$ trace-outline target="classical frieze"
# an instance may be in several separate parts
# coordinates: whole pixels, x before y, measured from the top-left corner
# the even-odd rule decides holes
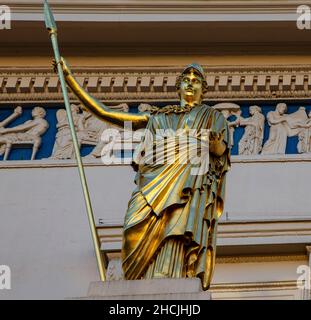
[[[290,154],[311,154],[311,106],[290,106],[288,111],[287,103],[281,102],[273,106],[260,106],[252,104],[248,106],[230,102],[221,102],[212,106],[222,112],[229,125],[230,143],[233,156],[242,156],[249,161],[257,157],[276,156],[284,157]],[[61,108],[42,107],[26,108],[19,107],[3,109],[3,116],[0,108],[0,159],[9,160],[9,156],[12,149],[23,147],[32,147],[32,152],[30,160],[48,158],[52,160],[59,160],[74,159],[74,155],[71,135],[65,109]],[[101,121],[84,109],[82,105],[72,104],[71,108],[79,146],[81,151],[85,146],[90,149],[82,155],[87,159],[110,160],[104,164],[123,163],[131,164],[131,157],[134,150],[140,142],[141,136],[127,127],[121,128],[113,126]],[[138,112],[151,112],[155,107],[150,104],[144,103],[132,108]],[[110,106],[113,110],[129,112],[130,107],[127,103]],[[45,151],[36,157],[41,146]],[[14,125],[16,120],[20,119],[18,124]],[[27,114],[22,117],[23,112]],[[41,137],[45,137],[44,142]],[[21,158],[11,158],[16,160]]]

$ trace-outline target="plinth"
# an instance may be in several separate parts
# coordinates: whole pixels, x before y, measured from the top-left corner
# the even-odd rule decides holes
[[[207,291],[203,291],[201,287],[201,281],[197,278],[187,278],[177,279],[170,278],[166,279],[154,279],[132,280],[118,280],[102,282],[91,282],[89,288],[87,297],[81,298],[79,299],[94,300],[211,300],[211,294]]]

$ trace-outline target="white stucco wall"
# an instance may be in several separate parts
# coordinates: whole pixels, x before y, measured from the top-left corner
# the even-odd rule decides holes
[[[90,281],[99,280],[77,169],[65,160],[60,167],[57,163],[38,161],[28,164],[10,161],[6,164],[0,162],[0,219],[0,265],[10,265],[12,273],[12,290],[0,290],[0,299],[15,298],[19,299],[28,298],[59,298],[84,296]],[[293,162],[253,162],[249,163],[233,162],[228,178],[226,207],[223,219],[236,220],[280,219],[310,219],[311,199],[309,189],[311,178],[311,162],[291,161]],[[86,170],[95,217],[106,223],[113,224],[122,222],[129,198],[133,188],[134,171],[129,166],[115,166],[109,167],[94,165],[87,165]],[[263,280],[270,281],[282,279],[287,281],[295,279],[297,266],[300,262],[285,262],[278,265],[265,265],[267,269],[253,265],[225,264],[216,269],[215,282],[239,280],[243,281]],[[247,275],[244,270],[252,270]]]

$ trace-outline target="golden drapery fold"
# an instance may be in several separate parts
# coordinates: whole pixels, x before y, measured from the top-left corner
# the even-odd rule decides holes
[[[225,177],[230,164],[230,151],[228,146],[223,156],[217,157],[210,154],[208,165],[208,171],[203,174],[192,174],[192,169],[197,166],[189,161],[179,161],[188,154],[192,144],[200,143],[202,153],[203,140],[199,131],[208,129],[218,133],[224,131],[224,141],[229,147],[229,132],[226,120],[220,112],[203,104],[183,113],[155,114],[150,117],[147,127],[148,134],[144,138],[134,156],[134,161],[139,169],[135,179],[137,186],[130,199],[124,223],[122,255],[122,261],[125,279],[135,279],[161,277],[191,277],[196,276],[201,278],[204,290],[209,287],[215,263],[216,237],[218,219],[222,213],[225,194]],[[174,162],[163,163],[147,161],[147,147],[158,143],[155,138],[158,133],[159,129],[183,130],[187,132],[194,128],[198,134],[190,138],[188,148],[179,149],[179,155]]]

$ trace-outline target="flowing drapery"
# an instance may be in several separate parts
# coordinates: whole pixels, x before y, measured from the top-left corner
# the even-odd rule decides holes
[[[230,151],[228,147],[222,156],[216,157],[211,154],[208,162],[201,161],[200,168],[208,165],[208,170],[193,174],[193,170],[199,166],[191,161],[181,161],[187,154],[192,156],[191,151],[193,145],[199,145],[199,154],[203,154],[206,142],[200,133],[207,129],[219,133],[224,131],[224,141],[229,147],[229,133],[226,121],[222,114],[218,111],[205,105],[194,107],[190,112],[184,113],[155,114],[151,116],[147,126],[148,133],[137,150],[134,157],[138,170],[135,180],[137,187],[130,200],[124,223],[122,258],[124,274],[126,279],[136,279],[158,277],[176,277],[197,276],[205,279],[209,283],[212,275],[215,259],[217,223],[219,218],[222,213],[225,194],[225,176],[230,164]],[[156,136],[160,129],[170,129],[176,132],[190,132],[195,129],[196,134],[191,134],[189,139],[188,150],[177,144],[178,154],[176,161],[164,163],[160,161],[148,161],[148,148],[159,145]]]

